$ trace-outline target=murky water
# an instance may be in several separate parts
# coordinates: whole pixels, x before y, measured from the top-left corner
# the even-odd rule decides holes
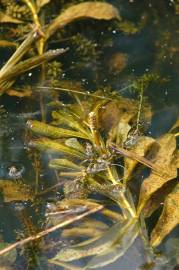
[[[103,37],[109,37],[109,44],[103,47],[100,67],[93,60],[80,72],[68,67],[73,63],[78,61],[74,52],[69,51],[62,59],[64,70],[62,79],[80,81],[87,90],[95,90],[99,87],[108,88],[110,87],[124,96],[131,97],[136,96],[128,89],[124,89],[135,77],[146,73],[155,72],[160,74],[165,79],[170,78],[166,84],[151,85],[145,94],[154,111],[151,125],[146,132],[156,138],[168,131],[178,118],[179,108],[179,93],[178,89],[179,79],[179,71],[178,67],[179,53],[178,49],[179,41],[176,31],[178,19],[175,14],[174,1],[161,0],[159,1],[115,0],[107,2],[115,5],[119,10],[122,18],[131,21],[137,25],[144,24],[142,29],[138,34],[126,35],[114,26],[109,30],[106,22],[76,22],[76,31],[90,37],[100,46],[103,42]],[[35,84],[33,98],[18,98],[5,95],[0,97],[0,105],[4,109],[0,116],[0,180],[21,181],[32,186],[35,191],[37,178],[36,173],[39,173],[37,190],[40,192],[56,183],[56,176],[54,171],[48,169],[49,154],[41,156],[42,165],[38,165],[39,155],[28,148],[28,135],[26,124],[28,119],[42,119],[40,100],[44,101],[47,119],[50,117],[50,108],[45,104],[53,100],[53,96],[47,91],[40,91]],[[7,243],[15,243],[19,232],[19,240],[42,229],[46,220],[45,213],[46,205],[59,199],[63,195],[60,190],[46,194],[34,202],[25,201],[11,202],[4,202],[2,197],[0,203],[0,237]],[[18,250],[14,265],[3,269],[60,269],[47,264],[46,258],[49,252],[48,247],[44,248],[42,241],[26,247],[25,256]],[[145,269],[146,255],[140,239],[136,240],[122,259],[104,268],[110,270],[120,269],[125,270],[149,269],[162,270],[170,270],[171,266],[160,264]],[[0,58],[0,63],[7,59],[10,50],[3,49]],[[36,73],[32,71],[32,81],[38,81]],[[69,45],[67,40],[59,45],[65,47]],[[54,232],[51,241],[55,243],[56,236]],[[38,85],[47,86],[49,81],[45,82]],[[116,60],[116,65],[112,66],[112,59]],[[172,233],[178,236],[178,229]],[[62,246],[68,245],[68,243],[62,242]],[[65,95],[63,99],[68,102]]]

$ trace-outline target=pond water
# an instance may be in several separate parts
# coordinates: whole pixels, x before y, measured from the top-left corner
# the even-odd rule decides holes
[[[100,89],[113,90],[125,97],[137,99],[137,94],[128,87],[135,79],[145,74],[159,74],[164,81],[150,84],[144,95],[148,103],[152,108],[152,120],[145,130],[145,134],[156,138],[169,131],[178,118],[179,108],[179,71],[178,67],[179,57],[178,17],[176,11],[175,1],[170,0],[146,0],[142,1],[138,0],[113,0],[107,2],[114,5],[118,10],[123,20],[131,23],[132,32],[136,26],[136,33],[125,33],[116,22],[85,20],[76,21],[65,27],[68,34],[59,35],[57,41],[51,40],[48,48],[65,47],[71,48],[60,58],[62,69],[55,79],[60,81],[62,88],[69,88],[78,89],[78,85],[91,93]],[[48,105],[52,101],[62,100],[65,104],[73,101],[69,95],[62,93],[58,94],[48,89],[39,87],[49,86],[52,81],[48,76],[42,80],[39,67],[21,76],[15,86],[29,85],[33,88],[31,97],[24,97],[20,98],[5,94],[0,97],[0,181],[11,181],[16,184],[22,183],[32,188],[37,195],[34,200],[26,199],[7,199],[2,195],[0,199],[0,242],[9,244],[45,229],[47,220],[46,213],[46,207],[63,198],[63,192],[61,187],[43,194],[43,191],[61,181],[55,170],[49,169],[48,164],[51,157],[51,153],[40,154],[28,146],[30,135],[26,123],[29,119],[44,120],[44,114],[47,122],[51,119],[51,113],[54,107]],[[73,243],[73,239],[59,238],[59,232],[54,232],[44,240],[36,241],[16,250],[7,257],[0,260],[0,269],[17,269],[61,269],[61,266],[52,265],[47,263],[47,258],[51,258],[60,249],[57,245],[57,239],[60,247],[66,247]],[[165,244],[170,238],[169,235],[159,249],[161,253],[156,264],[149,263],[148,254],[140,237],[137,238],[122,258],[105,267],[105,269],[112,270],[118,269],[127,270],[147,269],[162,270],[178,269],[176,265],[179,261],[174,258],[171,262],[167,257],[170,247]],[[92,40],[92,44],[96,44],[97,52],[89,46],[88,51],[92,54],[88,58],[84,53],[83,44],[78,51],[79,43],[73,44],[68,36],[78,35],[82,35],[86,38]],[[0,63],[3,64],[14,51],[10,49],[0,48]],[[178,227],[170,234],[175,238],[179,237]],[[75,267],[84,267],[85,259]],[[151,227],[155,220],[155,214],[150,221]],[[100,200],[106,200],[105,204],[112,203],[105,197]],[[48,11],[56,14],[55,10]]]

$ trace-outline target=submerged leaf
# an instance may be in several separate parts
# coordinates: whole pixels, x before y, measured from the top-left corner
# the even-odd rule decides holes
[[[155,140],[153,138],[144,136],[141,136],[137,141],[135,145],[129,149],[134,153],[140,156],[144,157],[146,153],[151,146]],[[138,161],[136,160],[125,157],[124,160],[124,177],[125,181],[126,181],[130,180],[131,175],[133,171],[138,163]]]
[[[89,262],[86,267],[86,269],[92,269],[102,267],[114,262],[115,261],[124,255],[125,253],[128,249],[133,243],[137,237],[137,236],[139,232],[139,227],[138,222],[133,221],[135,222],[131,223],[129,227],[128,228],[128,223],[124,229],[123,231],[121,228],[121,234],[118,238],[112,247],[107,251],[103,253],[93,257]]]
[[[9,23],[20,24],[24,22],[20,20],[12,17],[7,14],[6,14],[2,12],[0,12],[0,23]]]
[[[55,139],[61,138],[64,137],[76,137],[81,138],[88,139],[88,136],[82,133],[75,131],[72,130],[55,127],[51,125],[44,123],[41,122],[36,120],[29,120],[27,123],[28,128],[32,130],[34,133],[45,136]]]
[[[65,145],[66,145],[75,149],[85,154],[85,150],[81,143],[75,138],[70,138],[65,140]]]
[[[52,260],[67,262],[91,256],[95,256],[89,263],[86,268],[95,268],[96,264],[101,265],[105,265],[112,261],[113,261],[123,255],[124,253],[133,242],[137,236],[138,232],[138,223],[136,219],[132,219],[123,223],[118,223],[113,226],[106,232],[102,236],[102,237],[91,243],[87,243],[86,245],[73,247],[68,249],[61,250]],[[106,261],[105,262],[105,257],[108,253],[114,255],[113,252],[116,254]]]
[[[157,175],[153,172],[144,180],[141,186],[139,201],[138,206],[138,212],[139,214],[144,207],[146,203],[154,193],[164,185],[164,184],[173,179],[176,178],[177,174],[177,170],[176,165],[172,163],[174,156],[174,152],[176,148],[176,139],[174,135],[172,134],[166,134],[158,139],[156,142],[157,144],[154,145],[153,151],[151,150],[150,154],[155,154],[155,159],[154,164],[160,168],[163,168],[164,172],[165,172],[163,177]]]
[[[151,242],[152,246],[158,246],[165,237],[178,225],[179,225],[179,183],[175,188],[166,198],[164,203],[164,207],[161,215],[155,227],[152,232],[151,237]]]
[[[60,153],[68,154],[68,155],[76,157],[80,159],[85,157],[85,155],[80,152],[76,150],[71,148],[71,147],[66,146],[61,143],[45,138],[40,138],[42,139],[34,140],[33,140],[29,142],[29,146],[33,147],[41,151],[48,151],[57,153],[62,154]]]
[[[56,169],[69,169],[77,171],[80,171],[85,168],[82,166],[77,165],[71,161],[67,159],[54,159],[50,161],[49,166]]]
[[[117,9],[112,5],[108,3],[94,2],[89,2],[86,2],[74,5],[68,8],[64,11],[48,26],[46,30],[46,34],[47,38],[51,36],[58,28],[61,28],[75,20],[83,18],[91,18],[101,20],[108,20],[113,19],[115,18],[120,19],[120,17]]]
[[[120,121],[116,126],[112,128],[109,134],[109,141],[115,142],[118,145],[123,146],[123,145],[127,138],[129,132],[131,128],[131,126],[129,124],[122,121]]]

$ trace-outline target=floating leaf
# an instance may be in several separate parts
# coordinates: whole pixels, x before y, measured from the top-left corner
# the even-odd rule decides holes
[[[50,37],[57,29],[61,28],[77,19],[86,18],[91,18],[101,20],[108,20],[113,19],[115,18],[120,19],[120,17],[117,9],[112,5],[107,3],[96,2],[92,2],[88,1],[90,2],[86,2],[74,5],[68,8],[64,11],[47,27],[46,32],[46,38]]]
[[[177,170],[176,165],[172,163],[174,156],[174,152],[176,148],[176,139],[174,135],[172,134],[166,134],[161,137],[156,141],[155,148],[151,149],[150,155],[151,154],[155,154],[155,159],[154,164],[160,168],[164,168],[163,169],[165,173],[163,178],[158,175],[154,174],[154,172],[151,172],[150,176],[144,180],[141,186],[139,201],[138,206],[138,212],[140,212],[144,207],[146,203],[154,193],[166,183],[171,180],[177,177]]]
[[[32,200],[33,198],[30,188],[27,185],[13,181],[7,180],[0,180],[0,191],[3,197],[5,203],[6,202],[19,201],[23,201]]]
[[[161,215],[155,227],[152,232],[151,237],[151,242],[152,246],[158,246],[165,237],[178,225],[179,225],[179,183],[175,188],[166,198],[164,204],[163,210]]]

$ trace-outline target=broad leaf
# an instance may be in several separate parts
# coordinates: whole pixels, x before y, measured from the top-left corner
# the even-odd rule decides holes
[[[68,8],[64,11],[47,27],[46,32],[46,38],[50,37],[57,29],[61,28],[77,19],[86,18],[91,18],[101,20],[108,20],[113,19],[115,18],[120,19],[120,17],[117,9],[112,5],[107,3],[96,2],[92,2],[88,1],[90,2],[86,2],[74,5]]]
[[[144,157],[146,153],[151,146],[155,140],[153,138],[144,136],[141,136],[138,140],[136,144],[132,147],[129,149],[134,153],[140,156]],[[124,177],[125,181],[131,180],[130,179],[131,175],[133,171],[138,163],[138,161],[133,159],[128,158],[124,158]]]
[[[152,246],[158,246],[165,237],[178,225],[179,225],[179,183],[175,188],[166,198],[164,204],[163,210],[161,215],[155,227],[152,232],[151,237],[151,242]]]
[[[138,212],[139,214],[144,207],[146,203],[154,193],[164,185],[164,184],[173,179],[176,178],[177,174],[177,169],[175,164],[173,164],[174,152],[176,148],[176,139],[174,135],[172,134],[166,134],[158,139],[156,142],[155,147],[150,153],[151,154],[155,155],[155,160],[152,162],[161,169],[163,168],[164,173],[162,177],[158,175],[156,175],[152,170],[150,175],[143,182],[141,186],[139,201],[138,206]]]

